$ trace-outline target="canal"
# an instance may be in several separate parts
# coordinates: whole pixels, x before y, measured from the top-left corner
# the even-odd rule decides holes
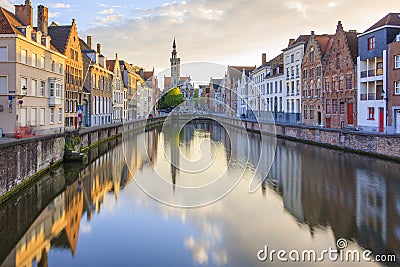
[[[330,248],[337,248],[337,239],[346,239],[349,248],[361,252],[371,250],[374,254],[395,254],[400,260],[400,165],[393,162],[282,140],[277,140],[232,128],[227,131],[216,122],[206,121],[193,121],[179,131],[158,127],[110,141],[88,152],[89,165],[65,164],[48,173],[0,207],[0,266],[236,266],[278,266],[291,264],[276,260],[264,262],[258,261],[257,254],[267,246],[271,250],[314,250],[318,252]],[[255,181],[268,172],[267,177],[253,194],[248,193],[252,177]],[[208,194],[200,190],[214,183],[217,177],[226,187],[208,188]],[[346,266],[350,263],[326,261],[313,264],[320,266],[337,265]],[[274,160],[258,163],[261,154],[270,158],[272,152]],[[296,262],[301,266],[309,266],[310,262]],[[365,266],[366,262],[358,262],[355,266]],[[200,188],[189,193],[188,188]],[[366,266],[381,266],[377,262]],[[179,208],[175,206],[184,206],[197,208]]]

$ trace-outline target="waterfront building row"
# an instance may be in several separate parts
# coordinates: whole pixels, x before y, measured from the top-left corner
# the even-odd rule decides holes
[[[70,25],[59,25],[53,22],[49,25],[49,12],[47,7],[39,5],[37,9],[37,26],[33,26],[33,8],[30,0],[26,0],[24,4],[16,5],[14,14],[0,6],[0,71],[0,136],[21,137],[35,134],[37,135],[63,132],[84,127],[97,126],[126,121],[142,117],[152,112],[158,93],[158,83],[153,71],[146,71],[119,58],[117,53],[114,60],[108,60],[102,52],[101,44],[97,44],[97,48],[92,47],[93,38],[89,36],[84,40],[78,36],[77,24],[74,19]],[[148,92],[145,96],[138,93],[138,87],[145,87]]]

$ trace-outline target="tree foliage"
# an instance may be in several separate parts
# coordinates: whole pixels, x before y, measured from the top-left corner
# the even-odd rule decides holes
[[[170,90],[166,95],[163,105],[162,104],[163,108],[171,108],[176,107],[183,103],[184,101],[183,95],[180,90],[179,87],[175,87],[171,89]]]

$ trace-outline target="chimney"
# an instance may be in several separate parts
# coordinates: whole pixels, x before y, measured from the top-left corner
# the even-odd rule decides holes
[[[98,43],[97,46],[97,53],[100,54],[101,54],[101,44]]]
[[[42,5],[39,5],[38,8],[38,22],[37,20],[38,26],[38,31],[41,31],[44,37],[48,35],[48,8]]]
[[[92,36],[87,36],[87,44],[90,50],[92,49]]]
[[[313,31],[311,31],[311,35],[315,35],[315,32]]]
[[[263,65],[267,62],[266,59],[266,53],[263,53],[262,56],[262,65]]]
[[[33,9],[30,0],[26,0],[24,5],[15,5],[15,15],[21,22],[24,26],[33,26]]]

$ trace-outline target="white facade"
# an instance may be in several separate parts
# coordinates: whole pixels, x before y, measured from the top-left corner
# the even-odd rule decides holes
[[[284,69],[285,84],[286,98],[286,113],[294,113],[301,114],[301,90],[302,86],[301,77],[301,67],[304,55],[305,46],[305,42],[300,42],[296,44],[284,50],[283,49]]]
[[[251,74],[251,84],[249,88],[250,89],[248,93],[248,103],[249,107],[254,114],[255,115],[260,116],[260,112],[262,111],[262,105],[263,101],[265,102],[262,96],[264,95],[265,91],[265,85],[264,80],[267,74],[270,70],[270,67],[264,64],[264,65],[254,70]]]
[[[270,71],[264,80],[264,84],[265,90],[263,93],[263,101],[261,108],[262,111],[277,112],[285,112],[287,109],[286,93],[284,89],[285,80],[285,76],[282,74],[273,75]],[[279,69],[278,72],[279,74]]]
[[[246,76],[245,71],[244,72],[243,70],[241,79],[238,82],[237,106],[237,116],[246,115],[248,107],[247,108],[248,97],[249,87],[251,87],[251,83],[250,79]]]
[[[387,124],[386,120],[387,118],[387,97],[385,88],[387,88],[387,70],[385,66],[387,66],[387,51],[384,49],[382,56],[368,59],[361,61],[359,56],[357,60],[357,65],[358,89],[358,129],[364,131],[371,131],[375,132],[384,131],[384,129]]]

